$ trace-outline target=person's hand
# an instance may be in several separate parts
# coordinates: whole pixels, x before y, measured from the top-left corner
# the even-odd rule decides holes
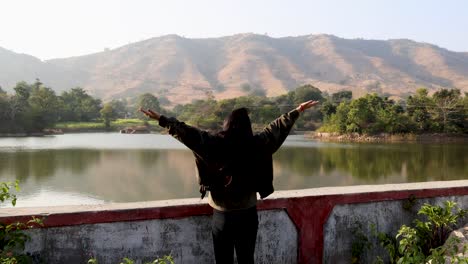
[[[311,101],[304,102],[299,105],[296,109],[297,110],[300,112],[302,112],[318,104],[319,102],[320,101],[309,100]]]
[[[148,117],[152,119],[159,120],[161,115],[158,113],[151,110],[152,109],[145,110],[141,108],[138,110],[143,113]]]

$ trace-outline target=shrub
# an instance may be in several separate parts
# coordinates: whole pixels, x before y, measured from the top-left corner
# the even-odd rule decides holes
[[[468,263],[468,258],[461,256],[457,256],[457,250],[456,243],[460,242],[456,237],[447,241],[449,235],[455,227],[465,216],[468,211],[458,207],[456,203],[452,201],[445,201],[444,206],[436,206],[425,203],[418,212],[418,215],[423,215],[422,220],[416,218],[413,222],[413,226],[402,225],[395,236],[380,232],[375,231],[375,225],[371,225],[371,232],[373,237],[377,238],[380,244],[387,252],[391,263],[405,264],[420,263],[446,263],[446,256],[457,263]],[[365,249],[371,248],[371,244],[368,237],[359,232],[354,231],[355,238],[352,247],[352,262],[356,264]],[[378,255],[376,263],[383,263],[383,257]],[[468,251],[468,246],[464,246],[464,253]]]
[[[0,263],[5,264],[33,263],[31,256],[23,254],[26,242],[31,238],[24,233],[23,229],[32,228],[36,225],[42,225],[42,219],[33,217],[33,218],[25,223],[18,222],[10,224],[0,223]],[[10,201],[14,207],[17,199],[16,194],[12,193],[13,190],[19,191],[19,186],[18,181],[13,182],[4,182],[0,183],[0,202]]]

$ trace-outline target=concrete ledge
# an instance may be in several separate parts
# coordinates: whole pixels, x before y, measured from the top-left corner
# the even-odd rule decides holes
[[[267,199],[259,202],[258,206],[260,213],[261,225],[267,223],[267,218],[262,218],[261,215],[272,214],[268,217],[281,219],[282,226],[287,226],[287,220],[291,222],[297,232],[272,226],[271,221],[269,226],[274,228],[264,229],[260,225],[257,249],[260,256],[266,256],[280,249],[268,247],[261,249],[266,240],[259,237],[276,237],[279,242],[291,239],[298,242],[293,248],[297,248],[297,263],[321,263],[335,257],[327,247],[331,245],[324,242],[325,238],[330,239],[327,235],[337,229],[338,222],[336,216],[343,212],[350,214],[357,212],[362,212],[359,206],[367,206],[374,203],[391,202],[399,203],[410,197],[429,200],[434,197],[454,197],[462,201],[468,200],[468,180],[457,181],[378,185],[322,188],[288,191],[277,191]],[[180,220],[182,225],[186,218],[205,219],[205,220],[191,220],[191,223],[203,223],[205,232],[211,233],[205,223],[212,211],[205,201],[197,199],[176,200],[133,203],[109,204],[86,206],[71,206],[28,208],[16,208],[0,209],[0,222],[11,222],[28,220],[32,216],[45,216],[43,230],[58,230],[75,226],[79,229],[106,223],[114,223],[122,228],[126,228],[134,223],[126,224],[122,222],[143,222],[162,221],[166,219]],[[180,253],[178,261],[191,259],[185,251]],[[394,209],[389,217],[394,218],[401,208],[392,204]],[[281,263],[288,263],[291,256],[286,254]],[[354,208],[353,210],[343,209],[334,212],[334,208]],[[35,251],[45,253],[45,246]],[[383,206],[372,207],[379,212]],[[365,220],[365,213],[357,217]],[[286,212],[287,219],[283,217],[281,212]],[[147,256],[146,252],[141,252],[141,256]],[[83,236],[86,232],[76,231]],[[50,233],[47,239],[54,239]],[[290,251],[292,247],[283,245]],[[335,222],[330,225],[329,219]],[[62,231],[56,231],[57,236]],[[179,233],[182,237],[184,232]],[[48,263],[59,263],[51,261]],[[349,207],[354,205],[359,207]]]
[[[306,189],[286,191],[277,191],[267,198],[280,198],[301,197],[310,196],[333,195],[353,194],[374,193],[417,190],[417,191],[426,190],[431,190],[464,187],[468,187],[468,180],[457,180],[455,181],[440,181],[422,182],[412,183],[392,184],[370,185],[343,186],[335,187],[326,187]]]
[[[106,204],[94,205],[84,205],[64,206],[8,208],[0,209],[0,222],[8,223],[30,219],[32,216],[45,218],[44,223],[44,227],[51,227],[114,222],[131,221],[157,219],[176,218],[201,215],[208,215],[212,214],[212,210],[206,202],[199,199],[182,199],[178,200],[153,201],[149,202],[125,203]]]
[[[208,206],[207,199],[192,198],[190,199],[181,199],[127,203],[113,203],[94,205],[49,206],[39,207],[0,208],[0,221],[7,222],[23,216],[52,216],[58,214],[73,214],[80,213],[96,216],[110,212],[131,213],[128,217],[128,221],[144,219],[158,219],[175,217],[171,215],[186,215],[201,214],[212,214],[212,209]],[[430,193],[443,193],[450,189],[450,193],[455,189],[459,189],[463,194],[468,185],[468,180],[459,180],[455,181],[440,181],[413,183],[374,185],[366,185],[316,188],[286,191],[276,191],[266,199],[258,202],[260,207],[264,204],[265,209],[269,208],[268,204],[270,200],[308,197],[328,196],[354,194],[365,194],[406,191],[419,191],[430,190]],[[133,213],[136,211],[157,210],[165,213],[146,216]],[[192,212],[192,208],[199,208],[203,210]],[[172,213],[164,212],[166,207],[169,210],[174,210]],[[66,222],[65,225],[73,225],[73,222]],[[86,220],[92,222],[93,218],[87,218]],[[113,222],[113,219],[107,219],[108,221]],[[103,220],[97,219],[96,223]],[[395,199],[391,197],[388,199]]]

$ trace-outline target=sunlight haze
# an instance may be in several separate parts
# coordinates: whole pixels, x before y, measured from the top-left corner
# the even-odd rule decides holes
[[[45,0],[41,1],[25,0],[7,0],[0,2],[0,47],[19,53],[29,54],[44,60],[48,59],[83,55],[114,48],[143,40],[168,34],[175,34],[189,38],[203,38],[218,37],[249,32],[277,37],[292,36],[325,33],[344,38],[385,39],[405,38],[421,42],[427,42],[454,51],[468,51],[468,41],[466,11],[468,7],[468,2],[460,0],[443,1],[425,0],[403,1],[378,1],[366,0],[344,1],[335,0],[329,1],[245,1],[153,1],[103,0],[97,1],[85,0],[75,1]]]

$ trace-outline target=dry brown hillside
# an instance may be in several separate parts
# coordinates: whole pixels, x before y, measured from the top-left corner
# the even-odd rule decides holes
[[[9,88],[18,80],[31,81],[38,78],[58,91],[78,86],[83,87],[95,95],[105,99],[134,96],[146,92],[166,97],[173,102],[188,102],[193,99],[205,97],[207,92],[212,92],[218,98],[227,98],[260,91],[268,96],[280,95],[303,84],[311,84],[325,91],[333,92],[344,89],[352,90],[356,96],[369,92],[377,92],[402,97],[423,86],[433,90],[441,87],[456,88],[468,92],[468,53],[454,52],[433,45],[406,40],[393,40],[385,41],[354,39],[344,39],[329,35],[315,35],[279,38],[272,38],[264,35],[248,34],[239,34],[234,36],[206,39],[188,39],[173,35],[169,35],[131,44],[115,49],[84,56],[53,60],[42,62],[30,56],[19,54],[0,49],[0,86]]]

